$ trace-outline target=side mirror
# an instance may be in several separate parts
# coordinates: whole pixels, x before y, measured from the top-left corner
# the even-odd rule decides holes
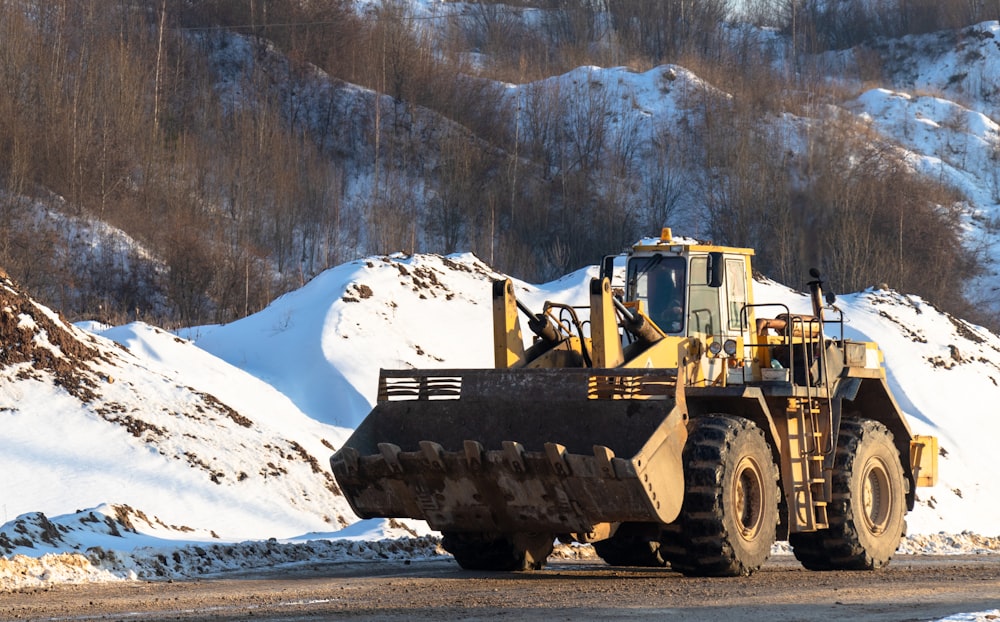
[[[709,286],[715,288],[722,287],[724,280],[724,268],[723,253],[717,251],[709,253],[708,269],[708,273],[707,277]]]

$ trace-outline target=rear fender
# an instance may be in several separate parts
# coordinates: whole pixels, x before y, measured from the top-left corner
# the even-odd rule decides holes
[[[845,414],[851,412],[865,418],[881,422],[892,432],[895,446],[899,454],[903,469],[909,483],[906,496],[908,509],[912,510],[915,503],[915,488],[917,481],[911,456],[911,442],[914,437],[897,402],[891,393],[884,377],[847,377],[840,380],[834,396],[846,400],[844,407]]]

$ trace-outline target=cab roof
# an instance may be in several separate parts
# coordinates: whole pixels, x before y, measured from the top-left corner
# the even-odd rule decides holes
[[[632,246],[632,253],[663,252],[669,252],[677,254],[688,254],[694,252],[719,252],[746,255],[755,255],[754,249],[715,245],[710,242],[704,243],[688,238],[674,238],[670,228],[664,228],[658,238],[642,238]]]

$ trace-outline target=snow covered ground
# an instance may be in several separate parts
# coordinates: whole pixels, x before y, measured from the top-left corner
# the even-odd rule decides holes
[[[312,534],[279,542],[275,539],[235,542],[185,542],[181,540],[159,540],[139,532],[130,532],[107,521],[106,506],[50,522],[39,514],[25,515],[3,529],[23,530],[21,536],[45,542],[43,531],[48,524],[59,530],[67,527],[72,530],[67,538],[59,539],[51,548],[64,550],[36,556],[22,554],[0,557],[0,591],[41,587],[55,583],[73,583],[184,579],[230,571],[277,567],[304,563],[339,561],[412,561],[446,555],[438,546],[438,539],[431,536],[416,536],[412,530],[382,524],[348,528],[331,539]],[[88,522],[100,524],[95,529],[79,528],[79,524]]]

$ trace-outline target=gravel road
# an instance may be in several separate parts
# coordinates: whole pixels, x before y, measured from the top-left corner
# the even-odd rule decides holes
[[[882,572],[808,572],[789,555],[774,558],[750,578],[695,579],[662,569],[614,568],[592,561],[558,561],[535,573],[495,573],[461,571],[452,560],[310,564],[246,573],[228,573],[207,579],[169,582],[133,582],[55,587],[50,589],[0,594],[0,620],[258,620],[285,621],[343,619],[388,620],[614,620],[765,621],[852,620],[871,621],[934,620],[958,613],[1000,609],[1000,556],[899,556]]]

